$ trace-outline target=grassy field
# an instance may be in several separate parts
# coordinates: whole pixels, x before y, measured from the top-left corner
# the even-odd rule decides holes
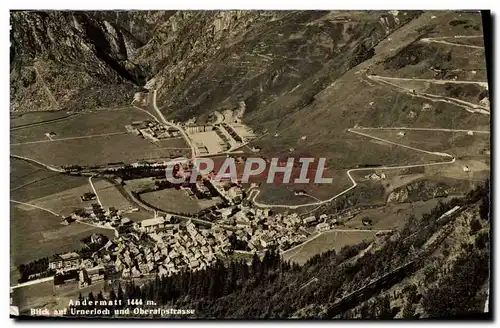
[[[345,228],[362,229],[366,229],[362,222],[363,218],[368,218],[372,221],[372,225],[368,228],[375,230],[379,229],[382,230],[389,229],[393,230],[402,228],[407,219],[412,215],[418,218],[423,214],[428,212],[434,208],[440,200],[444,202],[451,199],[452,198],[434,199],[426,201],[420,201],[411,203],[395,204],[379,208],[364,210],[353,218],[345,223]]]
[[[79,294],[86,295],[92,291],[95,295],[104,288],[105,283],[101,282],[94,285],[88,286],[81,289],[77,288],[66,290],[55,290],[52,281],[42,283],[15,289],[12,295],[13,303],[19,307],[21,314],[25,313],[29,316],[29,308],[46,308],[50,311],[63,309],[67,307],[70,300],[78,300]]]
[[[27,142],[41,140],[48,140],[44,133],[51,132],[57,133],[54,139],[84,136],[107,133],[126,132],[125,125],[130,124],[134,121],[151,119],[148,115],[134,108],[128,108],[117,110],[101,110],[81,113],[73,116],[68,119],[61,121],[39,125],[11,131],[11,142]],[[39,116],[39,113],[34,113],[35,117]],[[33,114],[26,114],[22,117],[28,116]]]
[[[282,174],[275,175],[277,183],[266,184],[267,175],[261,179],[256,180],[261,182],[259,189],[260,193],[256,201],[272,204],[280,204],[291,205],[313,203],[322,200],[328,199],[348,188],[352,185],[346,173],[346,170],[333,170],[328,168],[324,171],[323,178],[333,178],[332,183],[328,184],[318,184],[314,183],[314,179],[315,171],[311,170],[308,176],[310,182],[306,184],[301,184],[293,183],[294,179],[300,175],[293,175],[289,184],[281,183]],[[303,190],[309,195],[295,195],[293,191]],[[249,188],[249,184],[244,186]]]
[[[93,203],[97,203],[95,200],[91,201],[82,201],[80,197],[83,194],[87,192],[92,192],[91,186],[87,183],[75,188],[68,189],[39,198],[30,200],[29,203],[48,209],[57,213],[63,216],[70,215],[75,209],[89,206]]]
[[[75,115],[63,120],[33,125],[11,130],[11,150],[12,154],[18,155],[35,159],[41,162],[57,166],[74,164],[87,165],[100,165],[112,162],[122,162],[131,163],[139,160],[156,159],[163,159],[185,155],[189,153],[186,143],[182,138],[167,139],[154,143],[126,132],[125,125],[130,124],[134,121],[152,119],[149,115],[135,108],[125,108],[117,110],[99,110],[86,112]],[[34,118],[30,119],[30,114],[26,114],[15,120],[24,118],[24,122],[34,122],[38,119],[44,121],[38,113],[33,113]],[[56,134],[52,141],[44,134],[51,131]]]
[[[11,146],[11,152],[16,155],[32,158],[41,162],[56,166],[76,164],[81,165],[101,165],[113,162],[120,162],[131,163],[142,160],[159,159],[167,159],[188,154],[189,149],[173,149],[184,145],[181,139],[164,140],[164,141],[153,143],[139,137],[128,134],[121,134],[94,138],[47,142],[36,144],[27,144],[16,146]]]
[[[47,170],[39,165],[33,164],[29,162],[14,158],[10,158],[10,187],[11,191],[22,188],[31,184],[40,182],[44,180],[58,175],[58,173],[52,172]]]
[[[114,207],[117,210],[130,208],[132,206],[128,200],[123,196],[113,184],[105,180],[101,180],[94,178],[92,180],[98,196],[104,208]]]
[[[486,70],[484,50],[434,43],[415,42],[406,48],[396,54],[382,65],[371,71],[377,75],[410,78],[442,78],[435,76],[435,72],[431,68],[437,66],[450,72],[444,78],[450,79],[455,75],[459,80],[486,81]],[[463,39],[462,43],[472,44],[474,41]],[[455,41],[447,40],[450,43]],[[472,71],[476,71],[475,75]]]
[[[323,176],[333,178],[333,182],[329,184],[280,184],[270,185],[262,182],[258,201],[273,204],[284,204],[291,205],[309,203],[330,198],[350,187],[352,183],[347,175],[347,170],[355,168],[360,165],[369,164],[377,166],[390,166],[431,163],[444,161],[441,157],[408,149],[397,145],[393,145],[367,137],[344,132],[344,138],[339,137],[342,132],[336,132],[339,134],[332,136],[336,141],[330,141],[335,144],[337,152],[326,158],[327,169]],[[318,154],[324,154],[327,145],[311,144],[307,153],[302,153],[295,152],[288,156],[297,158],[302,157],[318,157]],[[304,189],[313,197],[295,196],[292,192],[298,189]],[[367,134],[372,135],[371,131],[362,131]],[[364,176],[370,172],[358,173]]]
[[[429,68],[433,67],[448,70],[452,75],[456,75],[460,80],[486,80],[486,70],[484,50],[444,44],[416,42],[400,51],[394,51],[392,57],[381,65],[375,73],[385,76],[387,72],[392,73],[396,70],[397,75],[392,74],[391,76],[410,77],[423,77],[434,78],[434,72]],[[447,37],[446,42],[482,46],[482,37],[465,39],[455,38],[456,35],[482,35],[482,23],[480,14],[471,12],[467,13],[463,12],[458,19],[455,12],[428,13],[435,17],[427,22],[425,30],[411,31],[420,33],[424,37]],[[472,70],[476,70],[476,74],[471,74]]]
[[[19,307],[20,312],[27,310],[34,305],[38,305],[36,304],[41,301],[40,305],[45,305],[49,303],[48,300],[54,296],[53,281],[49,281],[38,284],[15,289],[12,294],[12,298],[13,304]]]
[[[287,261],[295,262],[299,264],[304,264],[308,259],[317,254],[320,254],[331,249],[340,250],[343,246],[357,244],[364,240],[374,238],[376,231],[357,231],[355,230],[347,232],[341,231],[327,231],[322,233],[316,237],[298,247],[284,253],[282,258]]]
[[[64,226],[60,224],[61,218],[44,211],[34,208],[29,208],[23,205],[11,203],[10,209],[11,213],[10,228],[10,239],[12,264],[16,266],[39,258],[69,251],[81,248],[81,239],[93,233],[102,233],[110,237],[114,236],[112,230],[96,228],[87,225],[75,224]]]
[[[60,174],[57,174],[29,184],[17,189],[11,191],[11,199],[19,201],[25,201],[37,199],[65,191],[69,189],[78,188],[88,184],[87,178],[72,176],[68,176]]]
[[[52,120],[56,120],[64,118],[71,115],[64,111],[44,111],[40,112],[18,113],[11,113],[10,118],[10,128],[18,128],[32,124],[36,124],[48,122]]]
[[[159,209],[167,212],[184,213],[189,213],[194,214],[205,208],[212,206],[221,201],[218,197],[210,199],[199,200],[194,198],[192,200],[184,191],[171,188],[172,189],[167,189],[141,194],[141,199],[147,203]]]
[[[485,155],[484,150],[490,150],[490,134],[481,134],[477,133],[473,135],[469,135],[465,132],[428,131],[405,130],[405,136],[398,136],[399,130],[363,130],[362,132],[378,137],[410,146],[430,151],[445,152],[449,152],[457,157],[464,156],[475,156],[484,158],[490,155]]]
[[[17,265],[43,257],[80,248],[81,246],[80,239],[93,233],[103,233],[113,237],[113,231],[80,224],[75,224],[64,226],[60,224],[61,218],[46,211],[26,205],[10,202],[10,227],[11,269],[15,269]],[[80,194],[91,190],[86,177],[69,176],[52,172],[21,160],[11,159],[11,199],[36,205],[53,211],[61,215],[69,215],[74,208],[86,205],[80,201]]]
[[[119,209],[126,210],[135,207],[139,208],[139,211],[130,213],[123,214],[123,216],[128,218],[133,221],[140,221],[151,218],[153,214],[141,208],[134,203],[128,200],[119,190],[115,185],[110,182],[106,180],[98,180],[93,179],[94,187],[95,187],[100,200],[102,204],[105,208],[113,207],[119,210]]]
[[[75,188],[80,188],[88,184],[87,177],[71,176],[49,171],[21,160],[11,158],[11,166],[10,198],[19,201],[27,201],[41,198],[66,191]]]
[[[144,178],[140,179],[134,179],[125,181],[125,185],[127,189],[134,192],[138,192],[145,189],[153,188],[155,185],[155,180],[152,178]]]
[[[446,85],[431,84],[424,92],[437,95],[441,95],[458,99],[470,102],[476,104],[480,104],[480,101],[488,95],[487,89],[478,85],[470,84],[457,84],[444,84]]]
[[[137,212],[127,213],[122,215],[122,216],[130,219],[131,221],[136,222],[137,222],[152,218],[154,215],[153,213],[140,209],[141,210]]]

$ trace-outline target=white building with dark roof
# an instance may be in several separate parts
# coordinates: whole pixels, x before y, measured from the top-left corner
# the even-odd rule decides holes
[[[164,228],[166,223],[165,218],[163,217],[158,217],[150,219],[144,220],[140,222],[140,229],[146,232],[153,232],[157,230],[157,229]]]

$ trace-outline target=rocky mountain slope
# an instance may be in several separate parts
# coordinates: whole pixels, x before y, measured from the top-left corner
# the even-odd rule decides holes
[[[386,12],[331,12],[317,11],[295,12],[230,11],[134,12],[46,12],[19,11],[11,13],[11,77],[12,111],[78,109],[102,105],[109,106],[130,102],[130,92],[139,88],[158,89],[158,101],[165,113],[183,119],[196,115],[209,114],[215,109],[236,107],[240,101],[245,101],[249,113],[281,97],[301,83],[306,87],[293,95],[284,97],[283,106],[273,114],[277,116],[308,104],[315,94],[355,65],[373,55],[373,47],[393,31],[419,14],[414,12],[398,17]]]
[[[479,13],[464,13],[463,24],[455,23],[457,13],[434,13],[386,11],[353,12],[305,11],[162,11],[57,12],[13,11],[11,15],[11,111],[22,111],[68,109],[77,110],[102,106],[117,106],[130,103],[134,93],[143,88],[158,91],[157,103],[167,117],[185,121],[194,116],[205,119],[216,110],[235,109],[245,104],[245,121],[258,130],[291,128],[290,134],[307,132],[314,123],[322,135],[329,130],[362,122],[393,123],[408,120],[400,115],[384,115],[380,108],[401,95],[388,89],[368,88],[361,73],[383,66],[392,70],[393,75],[410,70],[411,64],[421,69],[422,60],[394,65],[406,53],[395,49],[423,47],[414,43],[422,37],[443,34],[481,34],[481,18]],[[272,142],[287,148],[294,142],[284,137]],[[413,120],[436,122],[437,118],[423,115]],[[475,65],[485,72],[484,55]],[[376,94],[380,99],[372,109],[368,105]],[[325,140],[328,136],[318,136],[316,142]],[[462,63],[459,58],[446,66]],[[310,124],[300,123],[305,117]]]
[[[404,148],[391,146],[348,132],[351,127],[404,127],[489,130],[489,115],[472,112],[457,104],[414,96],[409,90],[431,93],[437,97],[451,97],[489,109],[488,92],[484,85],[460,84],[447,85],[398,80],[391,85],[372,77],[461,80],[486,82],[486,66],[482,38],[481,14],[477,12],[351,11],[142,11],[61,12],[14,11],[11,15],[11,111],[68,110],[78,111],[100,107],[117,107],[129,105],[137,92],[151,93],[156,90],[157,105],[167,118],[184,122],[195,117],[200,122],[211,119],[216,111],[244,110],[243,121],[256,131],[260,138],[253,142],[265,157],[316,156],[327,157],[327,166],[338,171],[329,173],[338,181],[339,187],[351,185],[344,171],[365,163],[391,165],[430,162],[443,159]],[[466,36],[453,42],[465,42],[465,46],[428,42],[429,38],[450,38]],[[324,195],[336,194],[341,190],[325,190]],[[263,190],[261,197],[267,197],[271,192]],[[450,151],[445,146],[440,152]]]
[[[142,35],[134,36],[126,29],[102,18],[97,14],[86,12],[11,12],[11,111],[53,110],[70,109],[75,110],[103,106],[114,106],[130,102],[134,90],[139,90],[144,83],[147,75],[146,70],[129,59],[129,55],[144,44]]]

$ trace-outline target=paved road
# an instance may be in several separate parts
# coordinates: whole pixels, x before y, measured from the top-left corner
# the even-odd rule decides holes
[[[133,105],[133,102],[132,105],[134,108],[139,110],[145,113],[151,117],[156,121],[159,123],[161,123],[159,119],[151,113],[148,111],[140,107]]]
[[[79,139],[83,139],[99,137],[111,136],[116,135],[120,135],[127,134],[127,132],[116,132],[112,133],[108,133],[89,135],[80,136],[63,138],[56,138],[56,139],[49,137],[51,139],[47,140],[42,140],[32,141],[20,143],[11,143],[11,146],[17,146],[19,145],[34,144],[52,142],[63,141]]]
[[[168,126],[175,128],[180,131],[180,132],[191,149],[191,159],[195,160],[196,156],[196,149],[194,145],[183,128],[182,127],[171,122],[167,121],[157,106],[156,101],[156,99],[157,89],[153,90],[153,107],[159,116],[161,120],[162,123]]]
[[[115,231],[115,235],[118,236],[118,233],[116,229],[112,227],[108,226],[101,225],[97,224],[95,224],[88,222],[80,220],[76,220],[78,223],[90,226],[97,228],[105,229],[109,230],[113,230]]]
[[[462,132],[464,133],[471,132],[479,134],[490,134],[490,131],[482,130],[475,130],[459,129],[455,129],[433,128],[419,128],[397,127],[359,127],[359,126],[355,128],[358,130],[400,130],[421,131],[432,131],[453,132]]]
[[[485,36],[481,35],[456,35],[454,36],[445,36],[429,38],[430,39],[440,40],[443,39],[459,39],[476,38],[482,38]]]
[[[103,206],[101,202],[98,194],[92,181],[92,178],[95,176],[93,175],[91,176],[90,176],[88,180],[91,187],[93,191],[96,196],[97,201],[102,208]]]
[[[463,100],[450,97],[442,96],[426,93],[414,91],[413,89],[407,88],[390,82],[387,80],[397,80],[401,78],[386,77],[370,75],[366,75],[367,78],[373,81],[391,86],[399,90],[403,90],[403,92],[409,95],[426,99],[433,102],[443,102],[455,105],[464,109],[472,113],[478,113],[488,115],[490,115],[489,108],[481,105],[471,103]],[[403,80],[409,80],[407,79],[400,79]],[[460,80],[455,82],[461,82]]]
[[[394,80],[398,81],[421,82],[426,82],[430,83],[443,85],[446,84],[476,84],[487,89],[488,89],[488,82],[480,81],[458,80],[452,80],[434,79],[412,78],[404,78],[392,77],[373,75],[367,75],[368,78],[373,79]]]
[[[315,206],[328,203],[332,201],[353,189],[358,185],[350,173],[360,171],[371,171],[375,169],[391,170],[394,169],[403,169],[410,168],[452,164],[456,161],[453,155],[445,153],[428,151],[414,147],[409,146],[366,134],[358,131],[354,131],[354,129],[348,129],[348,132],[354,133],[384,142],[417,151],[437,156],[450,158],[450,160],[445,161],[420,164],[389,166],[383,166],[363,168],[355,168],[347,170],[347,174],[352,183],[351,186],[338,194],[326,200],[311,203],[296,205],[272,204],[265,204],[258,201],[256,199],[260,192],[260,190],[251,190],[249,194],[249,198],[257,207],[266,208],[282,208],[295,209],[303,207]]]
[[[463,36],[445,37],[425,38],[424,38],[419,41],[426,43],[437,43],[449,45],[453,46],[457,46],[469,48],[480,49],[484,49],[484,47],[483,46],[479,46],[466,44],[457,43],[445,41],[446,39],[473,38],[483,37],[482,35],[480,36]]]
[[[305,288],[313,283],[317,282],[318,281],[320,280],[316,277],[315,277],[313,278],[299,288],[299,290],[303,290],[301,289]]]
[[[453,158],[453,156],[448,154],[430,151],[425,150],[410,146],[395,142],[387,140],[382,138],[369,135],[361,132],[351,128],[346,131],[350,132],[366,137],[370,138],[390,144],[398,146],[412,150],[432,155],[440,156],[444,156]]]

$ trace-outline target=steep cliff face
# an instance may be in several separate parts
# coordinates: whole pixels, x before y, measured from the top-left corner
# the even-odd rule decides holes
[[[150,43],[137,52],[136,60],[145,66],[152,67],[153,77],[147,85],[148,89],[158,89],[158,101],[164,113],[181,120],[222,109],[235,109],[241,101],[245,102],[250,121],[260,122],[278,118],[310,103],[312,97],[352,67],[373,55],[373,47],[401,25],[410,20],[417,12],[400,19],[386,12],[355,13],[315,11],[299,12],[250,12],[228,11],[224,12],[184,12],[173,15],[160,27]],[[300,83],[303,87],[297,92],[291,94]],[[268,107],[273,102],[273,109]]]
[[[129,61],[129,55],[142,45],[142,41],[117,24],[87,12],[24,12],[20,11],[11,13],[11,110],[16,111],[75,109],[89,107],[110,106],[129,102],[134,90],[143,85],[146,76],[145,69]]]
[[[11,13],[11,110],[20,111],[88,108],[94,106],[112,106],[131,102],[133,92],[143,87],[158,90],[158,104],[166,114],[179,119],[186,119],[194,115],[208,114],[217,109],[235,108],[243,100],[247,106],[247,113],[258,110],[265,113],[269,103],[279,99],[280,111],[272,111],[275,118],[294,108],[306,105],[316,93],[351,67],[371,56],[374,46],[399,26],[412,19],[417,13],[410,14],[401,19],[385,12],[374,13],[310,11],[303,12],[235,11],[155,11],[53,12],[17,11]],[[306,87],[291,95],[285,95],[300,83]]]

